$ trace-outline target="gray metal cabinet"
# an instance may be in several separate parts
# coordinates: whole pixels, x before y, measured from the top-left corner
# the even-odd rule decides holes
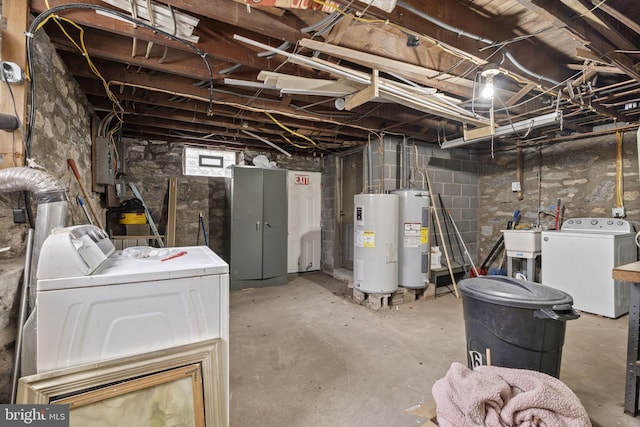
[[[282,284],[287,283],[287,241],[288,217],[286,170],[243,166],[234,166],[228,184],[230,211],[230,253],[231,289]]]

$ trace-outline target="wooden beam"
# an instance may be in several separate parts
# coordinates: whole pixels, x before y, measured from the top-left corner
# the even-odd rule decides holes
[[[192,52],[194,51],[182,43],[170,40],[164,36],[142,27],[135,27],[129,23],[106,16],[102,16],[89,9],[69,9],[59,13],[60,16],[67,18],[79,25],[89,27],[118,35],[137,39],[182,51]],[[206,26],[212,26],[216,23],[205,21],[201,21],[194,34],[201,36],[196,46],[203,51],[211,58],[236,64],[240,64],[259,69],[270,69],[278,66],[280,62],[257,57],[255,52],[240,44],[231,42],[230,37],[224,37],[224,34],[220,34],[214,39],[211,34],[213,30],[209,30]],[[30,0],[31,7],[34,12],[42,12],[47,10],[46,0]],[[74,3],[99,5],[105,7],[105,3],[100,0],[74,0]],[[67,3],[57,0],[49,0],[50,6]]]
[[[367,14],[376,16],[383,20],[387,19],[419,34],[423,34],[432,40],[436,40],[443,45],[480,64],[485,62],[487,55],[486,51],[480,51],[491,42],[510,40],[522,35],[513,30],[513,15],[507,13],[503,16],[489,16],[478,13],[476,7],[469,7],[466,3],[446,0],[435,0],[427,2],[423,0],[403,0],[407,7],[398,6],[390,13],[385,13],[373,8],[368,9]],[[544,76],[557,81],[561,81],[570,76],[559,62],[560,58],[549,51],[542,51],[532,43],[520,43],[513,55],[520,64],[535,74]],[[412,8],[439,21],[451,24],[456,28],[474,36],[473,38],[460,36],[460,32],[442,28],[412,12],[406,8]],[[527,79],[532,78],[510,63],[506,62],[502,66],[514,75]],[[353,8],[357,8],[364,5],[345,0],[333,0],[338,3]],[[386,25],[381,22],[380,26]],[[521,2],[526,0],[516,0]]]
[[[624,14],[619,12],[615,9],[600,0],[591,0],[592,4],[619,21],[634,31],[638,34],[640,34],[640,24]]]
[[[495,134],[495,127],[490,125],[491,126],[477,127],[479,128],[469,129],[464,126],[463,135],[465,140],[471,140],[479,138],[487,137]]]
[[[558,2],[555,0],[517,0],[521,3],[532,3],[532,6],[543,10],[545,14],[551,14],[560,24],[553,24],[560,28],[565,28],[569,30],[573,36],[583,41],[585,48],[594,52],[601,62],[604,57],[605,61],[609,62],[618,67],[631,77],[640,82],[640,73],[636,70],[634,61],[628,56],[624,54],[615,52],[619,47],[615,45],[590,25],[581,25],[585,22],[574,19],[575,11],[566,6],[563,2]],[[571,0],[566,1],[573,4]]]
[[[532,83],[528,83],[523,87],[515,94],[505,102],[505,107],[510,107],[514,105],[527,94],[531,91],[537,87],[537,85]]]
[[[593,70],[597,73],[620,74],[626,74],[617,67],[609,66],[588,65],[586,66],[582,64],[566,64],[569,69],[580,71],[578,70]]]
[[[522,191],[523,183],[523,163],[524,161],[522,147],[518,146],[517,149],[517,162],[516,179],[519,184],[519,189],[517,192],[517,200],[522,202],[523,198],[523,189]]]
[[[204,16],[260,34],[280,40],[296,43],[299,39],[304,37],[289,18],[285,17],[276,17],[259,10],[255,9],[248,10],[246,5],[242,5],[232,0],[164,0],[163,3],[168,4],[184,11]]]
[[[374,69],[372,74],[371,81],[371,85],[363,90],[352,95],[347,96],[345,99],[345,110],[351,110],[365,103],[378,98],[379,96],[379,90],[378,86],[379,80],[379,71]]]
[[[148,60],[144,57],[144,51],[146,45],[138,44],[138,55],[131,57],[132,39],[96,30],[85,31],[85,44],[91,58],[100,58],[140,67],[174,74],[199,80],[209,80],[210,77],[202,58],[193,53],[176,50],[171,50],[166,60],[160,64],[159,60],[164,52],[159,46],[155,46]],[[56,28],[47,26],[47,33],[57,49],[62,49],[72,52],[78,52],[77,48],[63,35]],[[212,64],[212,70],[220,69],[229,65],[225,63],[220,65]]]
[[[166,247],[176,247],[176,221],[177,193],[177,177],[172,175],[169,179],[168,211],[167,219],[166,234]]]
[[[128,69],[122,65],[96,59],[94,62],[108,82],[114,79],[137,87],[155,87],[160,90],[156,92],[151,91],[145,95],[151,103],[158,101],[158,105],[164,105],[161,100],[167,99],[172,95],[183,95],[195,98],[185,103],[179,103],[183,109],[205,112],[207,107],[206,100],[209,93],[206,89],[194,86],[192,80],[182,77],[144,70],[140,72],[132,68]],[[380,127],[384,117],[393,117],[398,121],[411,121],[419,117],[423,118],[423,124],[427,126],[436,126],[433,122],[424,117],[422,113],[407,109],[400,109],[395,105],[389,103],[378,106],[373,114],[358,118],[359,113],[351,114],[336,110],[332,112],[333,119],[327,122],[323,117],[313,121],[305,118],[309,126],[334,126],[340,122],[344,122],[340,128],[340,134],[349,135],[353,132],[358,135],[362,133],[362,128],[376,130]],[[282,105],[279,99],[275,99],[271,102],[262,98],[253,100],[250,106],[243,107],[248,99],[226,93],[214,93],[214,103],[227,103],[226,107],[236,111],[228,117],[236,117],[238,109],[244,109],[246,115],[253,109],[262,109],[272,112],[279,111],[291,117],[299,117],[302,111],[291,105]],[[78,77],[96,78],[84,63],[77,61],[69,61],[69,53],[63,53],[63,57],[71,73]],[[446,122],[447,134],[455,133],[460,129],[451,122]],[[216,117],[225,106],[214,104],[214,117]],[[98,89],[95,94],[103,94],[102,89]],[[171,108],[181,108],[176,105],[167,105]],[[113,84],[112,89],[116,92],[117,86]],[[419,133],[413,136],[421,140]],[[87,88],[83,83],[82,88],[86,92]],[[161,92],[161,90],[171,93],[171,95]]]
[[[608,25],[605,21],[598,17],[595,11],[576,0],[561,0],[563,4],[564,4],[573,11],[581,18],[608,40],[620,49],[627,50],[637,50],[636,46],[617,31]]]
[[[583,84],[587,84],[585,83],[592,78],[592,77],[598,73],[598,71],[592,68],[589,68],[584,71],[581,76],[580,76],[571,82],[571,86],[573,87],[577,87]]]
[[[374,69],[395,73],[403,77],[439,90],[467,98],[471,96],[473,85],[473,81],[444,73],[441,73],[437,70],[428,68],[410,63],[400,61],[369,53],[349,48],[321,42],[309,39],[302,39],[299,44],[304,47],[334,56]]]
[[[242,129],[258,132],[267,133],[276,137],[282,135],[282,129],[276,126],[266,115],[246,113],[243,117],[244,121],[248,123],[248,127],[244,127],[241,121],[237,120],[237,110],[235,116],[227,112],[223,115],[215,114],[213,119],[202,113],[198,114],[187,110],[171,111],[167,109],[150,108],[155,105],[150,99],[124,105],[125,123],[138,125],[142,127],[151,125],[159,128],[176,129],[205,133],[214,133],[232,136],[238,136],[238,132]],[[322,129],[307,121],[283,117],[280,121],[287,126],[316,139],[332,141],[339,137],[355,137],[366,138],[366,133],[361,131],[357,132],[352,129],[345,128],[338,133],[334,128]],[[96,99],[93,95],[89,95],[94,108],[99,110],[110,111],[111,107],[110,101],[105,98]]]
[[[23,0],[5,0],[2,4],[2,23],[0,60],[14,62],[24,71],[26,70],[26,38],[24,34],[28,28],[29,7],[27,2]],[[26,154],[24,148],[24,143],[21,133],[17,130],[12,132],[0,131],[0,169],[24,165]],[[27,87],[26,83],[16,84],[11,85],[11,91],[15,100],[15,106],[6,84],[0,81],[0,113],[15,116],[17,110],[17,117],[23,125],[26,123]]]

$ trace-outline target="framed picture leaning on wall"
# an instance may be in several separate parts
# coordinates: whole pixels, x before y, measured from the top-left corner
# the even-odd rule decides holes
[[[70,426],[113,427],[139,425],[201,427],[227,427],[227,419],[222,366],[221,339],[214,339],[177,347],[44,373],[21,378],[18,387],[17,403],[46,404],[68,404]]]

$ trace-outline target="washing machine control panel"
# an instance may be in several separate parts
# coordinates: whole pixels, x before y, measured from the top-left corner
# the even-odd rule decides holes
[[[80,225],[71,227],[55,228],[45,240],[42,246],[38,263],[37,279],[49,279],[84,276],[90,275],[115,251],[115,247],[105,231],[93,225]]]
[[[617,233],[629,233],[633,232],[633,227],[630,222],[621,219],[611,218],[573,218],[565,221],[561,227],[561,231],[577,231]]]

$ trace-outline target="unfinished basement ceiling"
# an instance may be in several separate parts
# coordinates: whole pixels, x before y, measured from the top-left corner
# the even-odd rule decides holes
[[[261,139],[266,139],[292,153],[333,152],[350,149],[382,134],[399,134],[420,141],[448,146],[486,147],[492,140],[504,146],[527,145],[592,133],[607,125],[638,122],[640,111],[640,8],[635,2],[622,0],[436,0],[375,0],[372,6],[363,1],[275,0],[166,0],[157,2],[144,0],[76,0],[73,8],[68,1],[48,0],[56,14],[83,27],[86,50],[107,85],[92,72],[78,47],[79,33],[69,22],[49,20],[43,28],[103,121],[102,132],[132,138],[190,142],[225,148],[268,147]],[[496,91],[493,100],[480,96],[490,74]],[[46,0],[29,0],[34,16],[47,10]],[[133,25],[124,14],[162,29],[155,33],[141,24]],[[190,40],[191,46],[163,33]],[[74,44],[56,24],[61,23]],[[122,15],[117,20],[107,9]],[[147,13],[149,3],[154,13]]]

